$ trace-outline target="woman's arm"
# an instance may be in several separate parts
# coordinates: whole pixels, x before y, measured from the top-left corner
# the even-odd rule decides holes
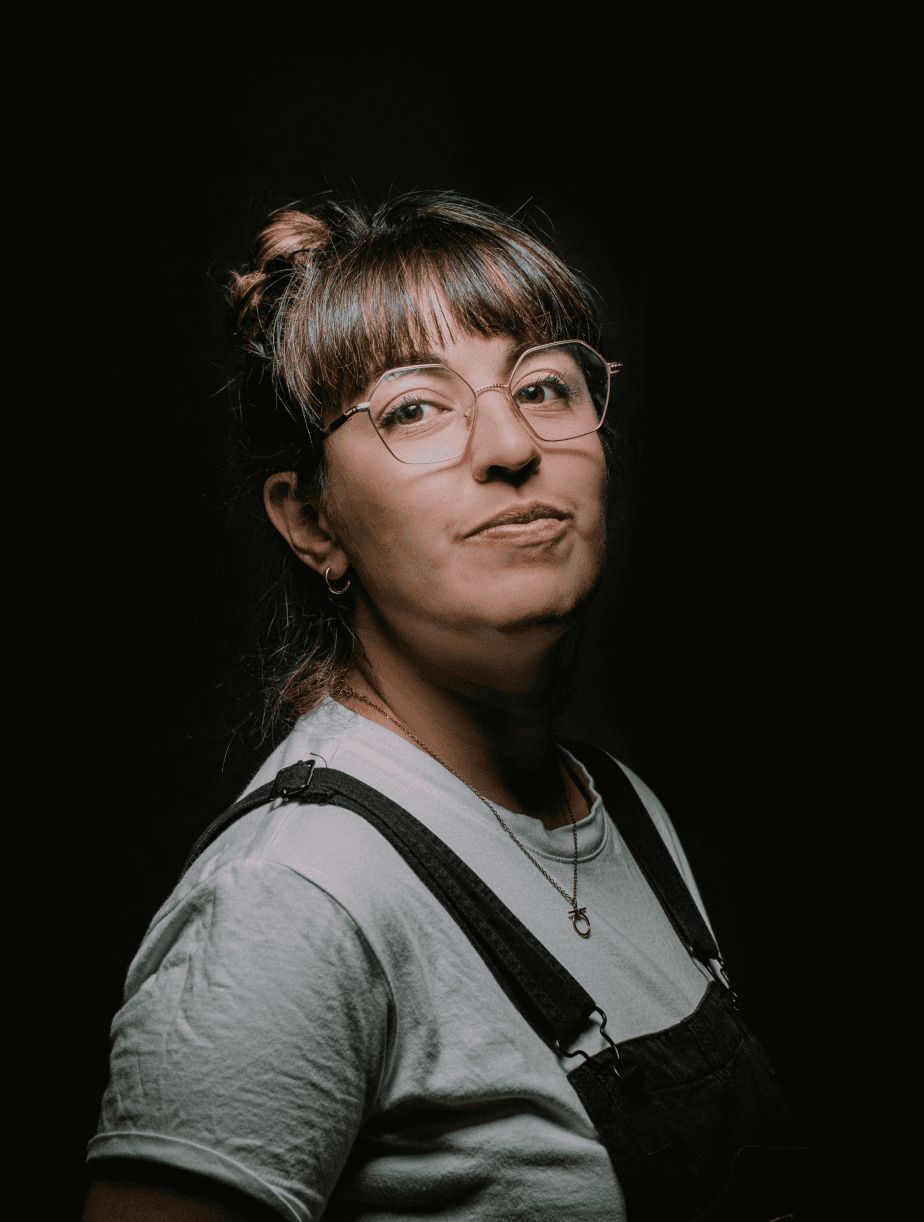
[[[83,1222],[245,1222],[246,1215],[230,1209],[215,1201],[196,1195],[175,1193],[162,1188],[140,1184],[128,1184],[99,1180],[91,1186],[83,1214]]]
[[[89,1190],[81,1222],[279,1222],[279,1215],[234,1188],[179,1169],[128,1160],[115,1160],[101,1164]]]
[[[119,1177],[147,1187],[147,1167],[179,1166],[204,1178],[197,1192],[211,1202],[208,1185],[232,1182],[242,1196],[227,1215],[192,1212],[195,1200],[178,1217],[249,1217],[244,1208],[250,1200],[264,1205],[273,1219],[321,1215],[366,1117],[373,1109],[387,1053],[392,992],[377,959],[352,919],[332,897],[283,863],[243,860],[215,869],[151,930],[130,974],[126,1002],[114,1019],[110,1083],[103,1100],[97,1134],[90,1143],[88,1173],[93,1179],[112,1180],[105,1163],[116,1158],[133,1162],[136,1175]],[[96,1222],[101,1205],[92,1196],[86,1222]],[[146,1217],[119,1203],[126,1219]],[[136,1192],[130,1207],[142,1207]]]

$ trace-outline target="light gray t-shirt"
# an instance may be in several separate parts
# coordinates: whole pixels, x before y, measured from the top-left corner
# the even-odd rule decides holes
[[[128,973],[123,1004],[112,1025],[111,1077],[88,1157],[129,1157],[165,1162],[234,1185],[292,1220],[336,1219],[491,1222],[625,1219],[623,1199],[609,1159],[565,1073],[574,1065],[551,1051],[516,1010],[460,929],[404,861],[365,820],[339,807],[278,802],[239,819],[199,858],[155,916]],[[589,992],[608,1015],[608,1032],[617,1041],[672,1026],[694,1011],[709,979],[688,955],[605,811],[590,776],[577,762],[595,801],[578,826],[578,899],[593,924],[589,940],[576,936],[567,914],[570,905],[514,844],[485,805],[439,763],[395,734],[330,701],[299,722],[247,787],[257,788],[290,763],[311,758],[363,780],[406,809],[450,846]],[[510,828],[569,894],[574,870],[571,826],[547,831],[537,819],[499,809]],[[628,773],[701,909],[700,897],[672,826],[654,794]],[[594,1026],[576,1043],[591,1053],[606,1045]]]

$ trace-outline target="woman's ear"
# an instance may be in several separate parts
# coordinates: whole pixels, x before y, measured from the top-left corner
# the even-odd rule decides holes
[[[301,561],[322,575],[330,568],[332,581],[337,582],[349,567],[349,559],[331,534],[326,516],[322,511],[316,512],[297,496],[298,478],[296,472],[281,472],[271,476],[264,485],[264,505],[271,521]]]

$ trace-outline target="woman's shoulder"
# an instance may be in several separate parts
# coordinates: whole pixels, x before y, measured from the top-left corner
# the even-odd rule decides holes
[[[679,848],[679,842],[672,824],[663,805],[651,788],[621,759],[611,751],[596,747],[587,750],[588,744],[574,740],[569,740],[563,745],[573,761],[579,764],[584,771],[594,793],[599,794],[600,778],[594,776],[593,758],[600,752],[619,767],[628,779],[649,816],[672,853]]]
[[[631,768],[615,754],[607,750],[608,757],[618,765],[632,785],[653,824],[668,850],[684,881],[708,925],[708,917],[690,864],[677,831],[663,804],[651,787]],[[589,774],[593,785],[593,773],[580,759],[580,743],[570,743],[568,749],[573,758],[579,761]]]
[[[680,843],[673,825],[664,806],[653,790],[624,762],[612,754],[608,753],[628,778],[652,821],[672,853],[676,850],[680,851]]]
[[[243,816],[223,832],[187,870],[155,919],[154,925],[204,919],[205,912],[209,922],[233,923],[238,919],[292,931],[300,923],[317,928],[318,910],[338,910],[335,921],[362,929],[387,921],[405,882],[406,865],[367,821],[338,805],[312,804],[281,798]]]
[[[616,760],[621,768],[626,774],[635,789],[672,857],[683,879],[704,919],[711,930],[711,924],[691,866],[676,829],[663,804],[650,787],[622,761]]]
[[[165,956],[177,956],[183,946],[198,957],[232,953],[233,948],[267,948],[259,953],[303,955],[307,943],[326,946],[332,957],[363,966],[366,951],[357,952],[352,943],[363,942],[381,962],[386,976],[391,974],[390,962],[414,936],[409,924],[409,893],[427,908],[432,898],[405,862],[367,820],[340,806],[277,798],[231,822],[190,865],[153,918],[129,975],[129,987],[158,969]],[[275,778],[280,770],[301,760],[314,759],[320,767],[340,767],[374,787],[373,765],[364,760],[361,718],[337,706],[323,716],[306,718],[270,754],[240,796],[244,798]]]
[[[294,802],[283,796],[268,798],[257,808],[230,820],[186,871],[172,899],[196,889],[204,892],[221,886],[228,872],[247,872],[255,876],[278,867],[289,867],[297,876],[333,855],[348,864],[351,857],[337,851],[340,838],[318,837],[319,828],[328,824],[333,808],[320,804]],[[269,754],[235,801],[246,799],[274,781],[283,770],[305,761],[326,769],[343,762],[344,750],[356,736],[358,717],[331,701],[325,701],[321,708],[299,720],[289,733]],[[351,821],[338,818],[343,839],[350,839]]]

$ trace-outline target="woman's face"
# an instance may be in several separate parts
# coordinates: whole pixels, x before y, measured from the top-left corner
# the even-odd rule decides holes
[[[519,417],[506,390],[490,389],[478,395],[476,417],[465,455],[452,461],[423,465],[400,463],[383,443],[366,412],[357,414],[327,439],[328,494],[324,503],[328,527],[361,582],[357,607],[357,630],[362,637],[363,622],[377,621],[401,646],[452,666],[454,654],[463,666],[474,645],[486,648],[530,631],[557,639],[596,585],[603,563],[605,466],[601,440],[596,433],[565,442],[543,442],[534,437]],[[506,338],[486,338],[458,333],[450,342],[426,346],[474,389],[508,382],[515,362],[514,343]],[[535,515],[533,522],[490,525],[505,515]]]

